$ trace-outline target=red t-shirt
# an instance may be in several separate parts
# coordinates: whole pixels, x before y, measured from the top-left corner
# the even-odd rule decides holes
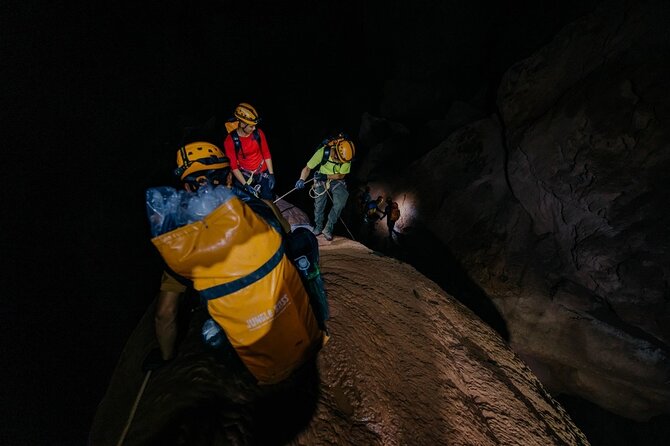
[[[262,162],[261,172],[267,171],[267,164],[262,161],[265,159],[271,159],[269,148],[264,134],[261,129],[256,129],[260,137],[260,145],[254,138],[252,134],[247,137],[239,137],[241,147],[240,152],[236,154],[235,144],[230,133],[227,135],[224,141],[224,148],[226,156],[230,159],[230,165],[231,169],[244,169],[250,171],[256,171]]]

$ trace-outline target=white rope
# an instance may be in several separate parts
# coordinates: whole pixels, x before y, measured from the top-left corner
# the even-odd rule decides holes
[[[285,197],[296,190],[298,190],[299,189],[295,187],[280,197],[273,201],[275,202],[272,203],[277,203],[277,202]],[[313,178],[310,179],[305,181],[305,185],[306,184],[310,182],[313,181]]]
[[[344,226],[353,241],[357,241],[356,240],[344,221],[340,215],[339,218],[340,221]],[[330,199],[331,199],[331,203],[335,204],[334,203],[334,201],[330,193],[331,192],[325,191],[327,192]]]
[[[316,192],[316,186],[317,186],[316,182],[313,184],[309,191],[309,196],[314,199],[315,199],[327,192],[329,188],[330,184],[330,180],[329,180],[325,182],[325,184],[324,191],[320,193]]]
[[[129,417],[119,440],[116,446],[121,446],[124,441],[135,414],[137,408],[142,395],[145,389],[152,372],[151,370],[148,370],[145,376],[144,380],[131,410]]]
[[[332,203],[334,203],[333,197],[328,190],[327,186],[322,193],[315,196],[311,195],[315,185],[310,188],[309,194],[311,198],[315,198],[324,194],[327,193]],[[357,241],[356,240],[352,233],[340,215],[339,220],[344,226],[353,241]],[[298,189],[294,187],[294,188],[272,202],[277,204],[277,202],[296,190]],[[314,180],[314,177],[304,182],[306,184]]]

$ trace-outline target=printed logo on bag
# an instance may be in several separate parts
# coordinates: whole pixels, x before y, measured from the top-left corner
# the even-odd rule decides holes
[[[273,307],[250,318],[246,322],[248,330],[254,330],[259,328],[263,326],[277,318],[284,310],[290,303],[288,296],[285,293],[276,303]]]

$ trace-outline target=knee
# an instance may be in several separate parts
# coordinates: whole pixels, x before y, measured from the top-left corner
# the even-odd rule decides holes
[[[176,314],[177,316],[176,310],[168,309],[163,309],[160,311],[156,311],[155,318],[155,322],[156,326],[162,327],[171,325],[175,323],[176,319]]]

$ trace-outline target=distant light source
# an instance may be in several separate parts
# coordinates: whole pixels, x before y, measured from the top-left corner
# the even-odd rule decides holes
[[[416,199],[413,193],[409,192],[401,192],[392,197],[393,201],[397,202],[400,210],[400,218],[396,224],[397,231],[398,230],[404,227],[410,227],[418,217],[415,202],[416,204]]]
[[[380,210],[384,211],[386,204],[386,198],[391,197],[392,201],[397,202],[400,210],[400,218],[396,223],[395,230],[402,232],[402,228],[407,228],[411,227],[416,219],[418,219],[417,205],[419,201],[413,192],[400,191],[388,192],[394,188],[385,183],[377,182],[367,183],[370,187],[370,195],[373,200],[381,195],[385,201]],[[386,234],[387,231],[384,219],[384,225],[376,225],[374,232]]]

